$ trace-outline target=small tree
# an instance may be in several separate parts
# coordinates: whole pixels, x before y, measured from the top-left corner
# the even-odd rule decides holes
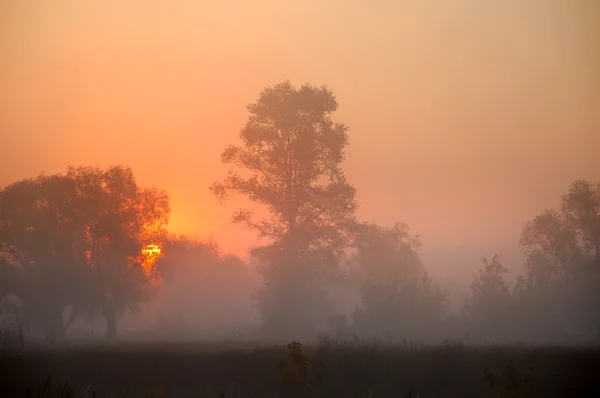
[[[500,262],[497,255],[494,255],[490,263],[485,257],[482,261],[484,266],[474,278],[471,287],[471,294],[466,303],[464,308],[467,315],[489,336],[502,336],[506,329],[507,322],[512,299],[509,288],[505,280],[505,277],[508,271]]]
[[[222,161],[234,167],[224,181],[214,183],[210,189],[221,200],[232,194],[239,194],[269,211],[269,217],[257,220],[251,211],[242,209],[233,215],[233,222],[243,224],[257,231],[259,238],[268,238],[270,242],[252,253],[267,264],[264,273],[265,287],[259,301],[265,328],[272,333],[286,333],[275,329],[281,326],[288,330],[296,331],[311,324],[307,301],[319,295],[315,283],[329,273],[339,262],[335,259],[342,254],[350,234],[356,208],[354,187],[348,183],[340,167],[348,141],[346,125],[332,122],[330,115],[337,110],[338,104],[332,92],[325,87],[317,88],[308,84],[296,89],[288,81],[264,89],[257,102],[248,106],[250,117],[240,135],[242,146],[230,146],[222,153]]]

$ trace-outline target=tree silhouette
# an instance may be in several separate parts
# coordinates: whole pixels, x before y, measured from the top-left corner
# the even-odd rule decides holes
[[[474,276],[471,285],[471,293],[469,310],[474,316],[482,317],[486,319],[496,317],[507,308],[510,298],[510,291],[505,279],[508,270],[500,262],[497,255],[493,255],[491,262],[485,258],[482,260],[484,265],[477,275]]]
[[[420,243],[417,237],[411,236],[408,228],[405,224],[397,223],[390,227],[382,227],[375,224],[364,223],[358,229],[355,244],[357,252],[350,260],[351,270],[359,279],[362,305],[358,308],[354,315],[356,326],[361,330],[400,332],[405,336],[412,331],[423,331],[432,326],[432,322],[437,321],[443,313],[445,294],[431,282],[419,257],[418,250]]]
[[[195,325],[203,329],[210,327],[239,327],[244,316],[244,311],[250,307],[247,302],[251,285],[246,264],[238,257],[231,255],[224,255],[214,242],[191,239],[183,236],[171,236],[164,245],[163,255],[156,261],[165,282],[161,287],[162,302],[166,304],[168,312],[161,316],[164,326],[174,322],[179,323],[179,332],[183,331],[183,326]]]
[[[69,169],[67,176],[77,182],[77,187],[84,204],[85,214],[92,215],[86,226],[86,238],[89,270],[93,279],[91,293],[94,309],[100,311],[107,323],[107,337],[112,338],[117,336],[117,319],[125,309],[136,310],[138,304],[148,298],[149,284],[152,274],[148,275],[143,266],[142,250],[148,243],[156,243],[164,238],[170,210],[168,196],[163,192],[153,189],[144,189],[138,186],[130,168],[119,166],[114,166],[105,171],[100,169],[82,167]]]
[[[257,102],[248,106],[250,116],[240,135],[242,144],[229,146],[222,154],[222,162],[234,167],[222,182],[215,182],[210,189],[221,200],[232,194],[238,194],[267,209],[270,217],[257,220],[251,211],[243,208],[234,214],[233,220],[257,231],[259,238],[269,238],[270,243],[252,252],[270,265],[264,274],[266,287],[261,303],[264,320],[268,325],[270,317],[280,322],[282,313],[292,309],[292,303],[315,295],[303,293],[299,288],[304,283],[309,284],[324,274],[324,268],[336,263],[335,258],[342,253],[355,220],[355,188],[348,183],[340,167],[348,141],[346,125],[332,122],[330,115],[337,110],[338,104],[332,92],[325,87],[317,88],[308,84],[296,89],[287,81],[263,90]],[[301,313],[295,310],[295,316],[300,317]]]
[[[13,274],[14,274],[14,270],[3,257],[0,256],[0,302],[10,293],[11,287],[14,283]]]
[[[15,275],[10,286],[9,292],[18,295],[24,302],[24,310],[27,318],[41,326],[49,339],[60,338],[79,312],[82,301],[82,272],[86,267],[84,253],[84,224],[76,211],[77,193],[74,181],[64,176],[56,175],[24,180],[5,187],[0,194],[0,253],[5,266],[9,267]],[[69,319],[63,319],[63,313],[71,306]]]
[[[512,315],[510,311],[512,308],[512,298],[511,293],[505,278],[508,271],[500,262],[497,255],[493,255],[491,262],[487,258],[482,258],[483,266],[473,278],[470,288],[470,296],[465,300],[464,307],[465,314],[479,332],[482,332],[485,336],[493,338],[505,338],[510,337],[509,333],[512,326],[509,319]]]
[[[521,287],[522,294],[525,289],[533,290],[550,289],[555,293],[551,296],[545,295],[548,299],[547,305],[557,310],[557,315],[580,329],[595,329],[600,335],[600,315],[598,306],[600,296],[600,184],[595,184],[582,180],[575,180],[569,189],[561,198],[560,210],[547,209],[526,224],[522,232],[520,243],[527,253],[527,274]]]
[[[160,237],[168,218],[168,196],[153,189],[142,189],[138,187],[129,168],[113,167],[105,171],[97,168],[68,168],[68,173],[23,180],[4,188],[0,193],[0,257],[16,273],[15,282],[11,284],[11,292],[22,298],[27,316],[44,329],[50,339],[61,337],[74,319],[80,316],[93,316],[100,312],[107,318],[107,332],[109,336],[116,336],[116,317],[126,307],[134,307],[145,296],[148,278],[141,266],[141,249],[146,242]],[[68,309],[68,319],[62,319]]]
[[[201,262],[205,260],[214,258],[217,254],[217,249],[216,245],[203,242],[199,242],[185,236],[180,236],[170,235],[164,241],[162,247],[162,256],[156,260],[155,267],[166,283],[170,282],[176,272],[180,269],[186,269],[193,266],[195,262]]]

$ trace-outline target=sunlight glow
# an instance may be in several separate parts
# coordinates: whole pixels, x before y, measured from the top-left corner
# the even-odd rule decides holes
[[[143,266],[146,270],[150,270],[157,259],[157,258],[161,256],[162,252],[159,246],[151,244],[145,247],[142,251],[143,261]]]

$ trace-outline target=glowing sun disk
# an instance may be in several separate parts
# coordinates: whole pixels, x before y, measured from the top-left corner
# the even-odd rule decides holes
[[[156,245],[148,245],[143,249],[142,250],[142,254],[144,258],[144,260],[143,264],[144,268],[149,269],[151,268],[156,260],[160,256],[162,252],[160,248]]]

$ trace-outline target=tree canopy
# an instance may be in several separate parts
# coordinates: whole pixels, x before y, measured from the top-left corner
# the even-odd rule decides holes
[[[354,187],[348,183],[340,166],[344,158],[344,150],[348,143],[347,126],[331,121],[330,115],[339,108],[335,96],[326,87],[316,88],[308,84],[296,89],[288,81],[264,89],[256,103],[247,106],[251,116],[239,135],[243,145],[231,145],[222,153],[222,161],[234,167],[225,180],[212,185],[211,190],[220,200],[232,194],[241,194],[257,204],[265,206],[269,211],[271,217],[257,221],[249,210],[242,209],[234,214],[233,221],[255,229],[261,238],[270,238],[274,245],[293,244],[299,250],[342,250],[347,242],[347,234],[354,221],[354,213],[357,207]]]
[[[506,315],[506,312],[509,308],[511,300],[511,293],[505,279],[508,269],[501,264],[497,255],[494,255],[490,262],[487,258],[483,258],[483,266],[474,277],[470,287],[471,291],[471,295],[464,309],[471,315],[481,321],[492,322]]]
[[[8,186],[0,192],[0,256],[16,273],[16,280],[10,291],[20,297],[32,321],[42,327],[51,338],[62,336],[75,317],[90,316],[100,312],[106,317],[109,335],[116,335],[116,318],[124,308],[134,308],[147,292],[148,274],[143,270],[141,251],[144,245],[162,237],[168,219],[169,207],[167,194],[154,189],[143,189],[138,186],[130,168],[117,166],[104,170],[86,167],[71,168],[65,173],[23,180]],[[70,314],[67,320],[62,319],[68,309]]]
[[[566,193],[562,195],[559,209],[546,209],[525,225],[521,237],[520,243],[527,253],[527,274],[521,281],[519,288],[522,296],[534,297],[543,292],[546,306],[551,310],[550,316],[570,322],[579,328],[593,330],[600,334],[600,316],[598,310],[600,298],[600,185],[582,180],[575,180]]]
[[[420,244],[418,237],[411,235],[407,225],[398,222],[389,227],[364,222],[357,230],[355,245],[357,251],[350,259],[350,272],[358,278],[361,296],[361,304],[354,315],[358,327],[363,330],[398,331],[425,330],[443,314],[445,294],[431,281],[420,259],[418,252]]]

